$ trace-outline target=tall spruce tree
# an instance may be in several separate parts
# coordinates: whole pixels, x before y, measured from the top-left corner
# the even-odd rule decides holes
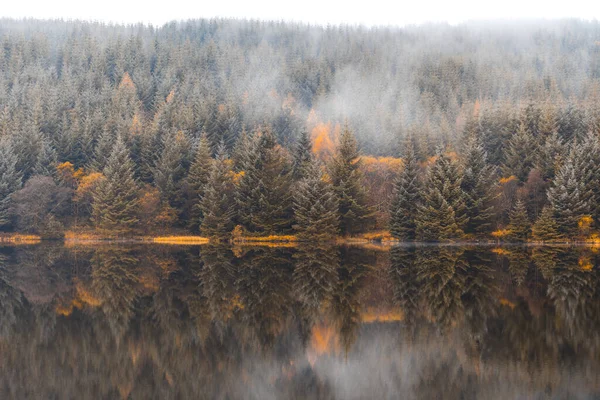
[[[360,154],[357,142],[353,134],[346,123],[342,131],[336,152],[330,164],[329,169],[331,178],[335,192],[338,198],[339,208],[340,230],[342,234],[357,233],[369,227],[373,221],[373,212],[367,204],[366,199],[366,194],[361,183],[360,160]]]
[[[591,215],[597,222],[600,218],[600,140],[596,134],[590,133],[585,136],[581,141],[575,145],[570,156],[572,160],[577,179],[581,183],[582,187],[580,194],[587,205],[585,213]]]
[[[17,158],[14,152],[11,144],[7,137],[5,137],[0,139],[0,230],[10,226],[10,215],[11,195],[15,192],[20,189],[22,182],[21,174],[17,170]]]
[[[451,160],[444,154],[440,152],[428,172],[423,195],[423,201],[418,210],[416,234],[419,241],[441,241],[461,238],[464,234],[464,228],[468,222],[464,194],[461,188],[462,179],[457,163]]]
[[[306,129],[303,129],[293,151],[293,171],[292,175],[295,180],[299,180],[306,177],[306,169],[310,167],[312,163],[312,144],[310,138]]]
[[[171,206],[176,207],[181,206],[182,198],[182,182],[189,168],[189,153],[190,143],[186,136],[181,130],[177,132],[172,132],[164,136],[161,156],[157,162],[153,172],[155,184],[160,191],[164,201],[168,202]]]
[[[541,172],[542,176],[545,180],[549,180],[554,179],[556,171],[561,165],[567,155],[567,148],[556,131],[547,136],[537,155],[535,163],[535,167]]]
[[[534,164],[536,151],[536,141],[526,122],[522,120],[516,133],[511,136],[505,151],[505,161],[503,167],[503,173],[507,176],[514,175],[522,182],[526,181],[528,175]]]
[[[285,232],[291,228],[293,216],[291,196],[291,179],[290,168],[283,149],[277,144],[271,129],[263,129],[260,133],[256,134],[251,145],[244,156],[242,167],[243,173],[236,192],[237,218],[250,232],[270,234]]]
[[[339,229],[338,212],[338,206],[337,199],[330,183],[325,180],[324,174],[319,164],[315,161],[311,161],[309,165],[305,165],[303,174],[306,176],[299,181],[294,193],[293,207],[294,209],[294,216],[296,223],[294,227],[299,239],[303,240],[322,241],[334,239]]]
[[[129,155],[129,151],[120,135],[116,140],[103,172],[104,178],[97,186],[94,192],[93,199],[92,217],[95,224],[98,228],[119,231],[127,231],[132,229],[138,221],[136,214],[138,202],[137,193],[137,185],[134,179],[134,167]]]
[[[549,202],[559,227],[559,231],[568,237],[572,237],[576,235],[578,228],[578,223],[581,218],[586,215],[590,209],[588,202],[591,196],[586,190],[573,161],[571,156],[563,165],[557,173],[556,177],[547,193]]]
[[[394,183],[394,188],[390,212],[390,231],[393,237],[402,240],[414,240],[416,237],[416,218],[419,205],[421,203],[422,187],[419,178],[419,167],[414,150],[413,142],[410,140],[405,142],[405,147],[403,157],[403,169]]]
[[[487,155],[480,142],[476,137],[471,137],[467,142],[465,150],[461,187],[465,195],[466,214],[469,219],[465,227],[465,233],[481,233],[489,230],[494,213],[493,201],[496,195],[495,192],[497,186],[495,168],[487,164]]]
[[[537,219],[532,227],[532,237],[534,240],[547,242],[557,241],[563,238],[560,232],[559,227],[555,219],[553,209],[549,206],[545,206],[540,215]]]
[[[202,219],[200,225],[200,230],[201,234],[217,241],[225,241],[230,238],[233,225],[233,220],[234,212],[233,208],[234,200],[234,190],[233,183],[231,179],[231,170],[224,143],[217,150],[216,157],[212,164],[207,182],[203,190],[204,193],[200,200],[199,206],[202,213]]]
[[[202,135],[199,141],[193,161],[190,167],[189,173],[186,179],[185,185],[186,199],[186,204],[184,208],[183,215],[188,219],[188,228],[197,231],[202,220],[202,212],[199,205],[204,195],[204,190],[209,178],[213,161],[211,154],[209,143],[205,135]]]
[[[531,226],[525,205],[523,201],[519,199],[515,204],[509,214],[509,222],[508,229],[510,233],[509,235],[511,240],[521,242],[527,241],[530,231]]]

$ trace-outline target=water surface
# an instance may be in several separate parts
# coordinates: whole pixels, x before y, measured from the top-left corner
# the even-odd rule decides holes
[[[390,398],[421,399],[600,398],[600,293],[599,255],[593,248],[521,247],[398,246],[390,251],[349,247],[263,248],[227,248],[142,245],[68,247],[46,244],[20,247],[0,247],[0,399],[351,399]]]

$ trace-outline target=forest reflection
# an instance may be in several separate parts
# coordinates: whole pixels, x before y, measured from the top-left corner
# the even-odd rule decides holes
[[[312,246],[292,248],[266,248],[121,246],[77,247],[38,245],[29,247],[0,247],[0,397],[4,399],[41,398],[206,399],[355,398],[496,398],[592,398],[600,395],[600,292],[597,249],[588,247],[518,247],[397,246],[390,250]]]

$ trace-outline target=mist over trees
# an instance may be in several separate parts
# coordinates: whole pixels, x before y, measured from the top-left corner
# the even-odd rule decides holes
[[[324,210],[337,203],[338,213],[327,217],[327,227],[336,219],[340,225],[327,231],[348,234],[387,227],[399,239],[447,240],[495,234],[497,238],[529,238],[532,226],[541,216],[534,237],[569,238],[592,237],[600,219],[598,165],[600,158],[600,24],[575,20],[471,23],[454,26],[439,24],[402,28],[324,27],[293,23],[217,19],[174,22],[161,27],[109,25],[99,23],[0,19],[0,229],[38,232],[72,226],[120,230],[186,229],[199,233],[208,212],[211,226],[203,229],[223,239],[228,228],[238,225],[251,234],[289,234],[300,224],[294,210],[304,210],[302,221],[314,220],[306,199],[326,198]],[[61,207],[39,207],[43,214],[32,219],[23,205],[14,203],[38,185],[50,183],[41,176],[54,180]],[[511,215],[526,213],[528,225],[510,235]],[[311,192],[305,183],[323,181],[321,192]],[[202,200],[207,192],[214,201]]]

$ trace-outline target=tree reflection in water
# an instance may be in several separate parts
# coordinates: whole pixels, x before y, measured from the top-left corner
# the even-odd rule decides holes
[[[125,399],[228,398],[324,398],[597,398],[600,387],[600,292],[597,252],[592,248],[546,247],[478,247],[406,245],[386,250],[364,250],[354,247],[303,246],[295,248],[266,248],[119,246],[70,248],[53,245],[0,248],[0,398],[121,398]]]

